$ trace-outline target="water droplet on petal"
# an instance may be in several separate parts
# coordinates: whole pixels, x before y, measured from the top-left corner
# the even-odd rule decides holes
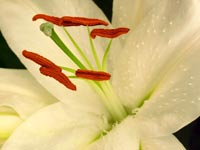
[[[190,79],[193,80],[195,78],[192,76],[190,76]]]
[[[172,40],[169,40],[168,43],[169,46],[172,42]]]
[[[162,32],[165,33],[166,31],[166,29],[163,29]]]
[[[190,83],[187,84],[190,86],[194,85],[190,82]]]

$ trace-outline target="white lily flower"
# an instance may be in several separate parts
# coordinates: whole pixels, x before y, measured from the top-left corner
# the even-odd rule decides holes
[[[122,27],[129,27],[132,31],[123,38],[113,41],[110,51],[110,59],[109,63],[103,63],[108,69],[102,68],[110,73],[112,77],[110,81],[87,82],[80,79],[71,79],[77,87],[77,91],[72,91],[67,89],[61,84],[51,78],[41,75],[38,70],[39,66],[22,56],[22,50],[27,49],[39,54],[53,61],[55,64],[77,69],[79,68],[66,56],[50,38],[46,36],[38,29],[43,21],[32,22],[31,18],[36,14],[41,13],[56,16],[78,16],[102,19],[106,21],[106,18],[100,9],[90,0],[60,0],[59,2],[55,0],[48,1],[34,0],[27,1],[23,0],[0,0],[0,28],[9,45],[31,73],[37,80],[41,84],[54,96],[60,101],[44,108],[35,113],[17,128],[3,146],[2,150],[61,150],[65,149],[72,150],[162,150],[183,150],[184,148],[180,142],[172,134],[200,116],[200,72],[199,68],[200,58],[199,44],[200,18],[200,0],[164,0],[160,1],[156,0],[151,1],[143,0],[114,0],[113,19],[113,26]],[[98,64],[97,57],[93,61],[93,56],[89,49],[94,45],[88,38],[87,28],[81,27],[71,27],[66,29],[84,51],[84,54],[92,65],[97,64],[97,69],[102,69]],[[76,56],[80,56],[78,60],[85,62],[77,51],[77,45],[72,42],[66,35],[63,28],[55,26],[55,30],[67,46]],[[98,58],[102,58],[107,44],[107,40],[98,38],[93,41],[95,46],[96,51]],[[100,89],[92,86],[99,85]],[[85,61],[86,65],[91,66]]]

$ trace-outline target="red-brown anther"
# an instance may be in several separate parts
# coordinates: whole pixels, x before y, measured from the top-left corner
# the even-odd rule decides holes
[[[52,68],[40,67],[40,71],[43,75],[48,76],[53,78],[62,84],[69,89],[74,90],[76,90],[76,86],[72,83],[66,75],[61,72],[57,72],[57,71],[50,69]]]
[[[90,34],[90,35],[93,39],[97,36],[108,38],[115,38],[123,34],[124,34],[128,33],[130,29],[126,28],[118,28],[114,29],[93,29],[91,33]]]
[[[59,67],[55,64],[46,58],[43,57],[38,54],[32,52],[26,51],[28,50],[23,50],[22,55],[23,53],[23,56],[33,61],[41,66],[40,69],[40,73],[46,76],[52,77],[53,78],[58,81],[66,87],[72,90],[76,90],[76,87],[69,79],[64,73],[63,75],[61,68]]]
[[[22,53],[25,58],[26,56],[26,58],[31,60],[43,67],[50,68],[59,72],[61,72],[61,68],[59,67],[55,64],[46,58],[36,53],[30,52],[26,50],[22,50],[24,51]]]
[[[60,18],[52,16],[50,16],[43,14],[39,14],[35,15],[32,19],[34,21],[35,21],[39,19],[43,19],[47,21],[57,25],[60,26],[62,25],[60,23],[61,19]]]
[[[38,19],[43,19],[47,21],[57,25],[60,26],[82,26],[80,25],[86,26],[90,26],[103,25],[107,26],[108,24],[108,23],[102,20],[98,19],[89,18],[79,17],[75,17],[65,16],[60,18],[52,16],[50,16],[43,14],[38,14],[34,16],[32,20],[34,21]]]
[[[105,72],[99,71],[85,70],[78,69],[76,72],[76,75],[77,77],[91,80],[100,81],[109,80],[111,76],[110,74]]]
[[[87,26],[91,26],[102,25],[107,26],[108,24],[108,23],[102,20],[98,19],[91,18],[77,17],[64,16],[63,18],[62,16],[62,23],[60,23],[64,26],[81,26],[79,25]]]

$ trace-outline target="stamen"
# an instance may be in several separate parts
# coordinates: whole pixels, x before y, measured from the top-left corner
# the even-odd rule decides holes
[[[61,72],[62,70],[61,68],[46,58],[36,53],[30,52],[26,50],[25,51],[24,49],[22,53],[24,57],[33,61],[41,66],[40,69],[41,74],[43,74],[43,75],[51,77],[58,81],[66,87],[72,90],[76,90],[76,87],[69,79],[65,74]]]
[[[109,80],[111,76],[110,74],[105,72],[99,71],[85,70],[78,69],[76,72],[76,76],[80,78],[88,79],[92,80],[99,81]]]
[[[107,26],[108,24],[108,23],[102,20],[98,19],[90,18],[78,17],[74,17],[64,16],[66,17],[62,17],[62,25],[65,26],[81,26],[79,25],[87,26],[91,26],[102,25]]]
[[[66,75],[61,72],[57,72],[57,71],[50,69],[52,68],[40,67],[40,71],[43,75],[51,77],[58,81],[62,84],[69,89],[74,90],[76,90],[76,86],[72,83]]]
[[[124,34],[128,33],[130,29],[126,28],[118,28],[114,29],[93,29],[91,33],[90,34],[90,35],[93,39],[97,37],[95,36],[98,36],[108,38],[115,38],[123,34]]]
[[[104,21],[99,19],[89,18],[79,17],[75,17],[65,16],[60,18],[52,16],[50,16],[43,14],[38,14],[34,16],[32,20],[34,21],[38,19],[43,19],[47,21],[57,25],[60,26],[82,26],[80,25],[87,26],[91,26],[102,25],[107,26],[108,24],[108,23]]]
[[[43,14],[39,14],[35,15],[32,19],[34,21],[38,20],[39,19],[43,19],[47,21],[57,25],[60,26],[60,18],[52,16],[50,16]]]
[[[52,23],[47,22],[40,25],[40,31],[42,31],[46,36],[51,37],[54,29],[54,27]]]
[[[51,61],[44,57],[36,53],[35,53],[25,50],[22,51],[23,56],[27,58],[28,59],[29,59],[42,66],[47,68],[51,68],[53,70],[57,70],[55,71],[61,72],[61,68],[59,67]]]

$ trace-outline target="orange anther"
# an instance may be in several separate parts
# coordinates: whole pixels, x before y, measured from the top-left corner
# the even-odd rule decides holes
[[[47,21],[57,25],[60,26],[61,26],[60,23],[60,21],[61,19],[57,17],[45,15],[46,14],[39,14],[35,15],[32,19],[34,21],[38,20],[39,19],[43,19]]]
[[[91,80],[100,81],[109,80],[111,76],[110,74],[105,72],[99,71],[85,70],[78,69],[76,72],[76,75],[77,77]]]
[[[91,26],[102,25],[107,26],[108,24],[108,23],[102,20],[98,19],[91,18],[77,17],[64,16],[63,18],[62,16],[62,25],[65,26],[81,26],[79,25],[87,26]]]
[[[28,59],[32,60],[33,61],[41,66],[48,68],[55,69],[53,70],[61,71],[61,68],[59,67],[51,61],[44,57],[36,53],[35,53],[25,50],[22,51],[23,56],[27,58]]]
[[[43,19],[47,21],[57,25],[60,26],[82,26],[80,25],[86,26],[90,26],[103,25],[107,26],[108,24],[108,23],[102,20],[98,19],[89,18],[79,17],[75,17],[65,16],[60,18],[58,17],[50,16],[43,14],[38,14],[34,16],[32,20],[34,21],[38,19]]]
[[[40,73],[46,76],[52,77],[53,78],[58,81],[66,87],[72,90],[76,90],[76,86],[71,82],[67,76],[63,73],[62,72],[61,68],[59,67],[55,64],[46,58],[42,56],[39,55],[39,54],[27,51],[28,50],[23,50],[23,52],[22,53],[24,57],[33,61],[41,66],[39,69],[40,69]]]
[[[128,33],[130,29],[126,28],[118,28],[114,29],[93,29],[91,33],[90,34],[90,35],[93,39],[97,36],[108,38],[115,38],[123,34],[124,34]]]
[[[44,67],[40,67],[40,72],[44,75],[51,77],[58,81],[62,84],[69,89],[74,90],[76,90],[76,86],[72,83],[66,75],[61,72],[58,72],[53,70],[49,68]]]

